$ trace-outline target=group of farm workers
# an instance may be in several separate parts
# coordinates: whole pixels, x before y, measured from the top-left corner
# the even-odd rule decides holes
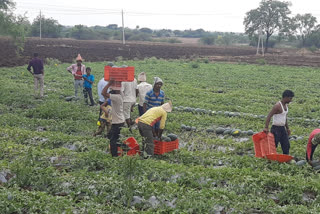
[[[121,127],[126,123],[129,128],[134,124],[131,119],[131,113],[136,103],[136,98],[139,97],[138,110],[139,110],[138,127],[140,134],[144,137],[142,151],[145,151],[149,156],[153,155],[154,146],[153,142],[154,138],[161,138],[167,117],[167,113],[172,111],[172,102],[164,103],[165,93],[161,88],[164,82],[158,77],[155,76],[153,86],[146,82],[146,72],[141,72],[138,77],[139,85],[136,79],[131,82],[122,82],[120,86],[115,86],[113,79],[108,82],[102,78],[97,85],[98,90],[100,110],[99,123],[99,129],[93,136],[103,133],[106,128],[107,136],[110,140],[111,156],[118,156],[118,142]],[[274,135],[276,147],[280,143],[283,154],[289,154],[290,147],[289,136],[291,132],[287,123],[288,105],[292,100],[295,94],[290,90],[285,90],[282,95],[282,99],[274,105],[266,118],[264,132],[268,134],[270,120],[273,118],[272,126],[270,132]],[[73,64],[66,69],[74,76],[75,97],[78,97],[78,89],[82,90],[87,104],[89,95],[91,106],[95,105],[92,94],[92,86],[94,81],[94,77],[91,73],[91,68],[85,66],[82,62],[82,58],[79,53],[76,59],[76,64]],[[37,97],[38,86],[40,83],[40,97],[43,98],[44,69],[42,60],[38,58],[38,54],[36,52],[33,59],[29,63],[27,69],[34,77],[35,96]],[[306,152],[306,158],[309,163],[312,161],[314,152],[320,141],[320,129],[314,129],[309,137]],[[113,66],[112,62],[109,66]],[[32,66],[33,72],[31,70]]]
[[[111,155],[114,157],[118,156],[118,142],[121,129],[126,123],[130,130],[134,123],[131,119],[131,113],[136,103],[136,100],[139,95],[139,102],[138,106],[140,118],[138,124],[139,132],[144,138],[142,152],[145,150],[148,155],[152,156],[154,152],[154,146],[153,139],[157,137],[161,139],[167,116],[167,112],[171,112],[172,108],[171,102],[167,103],[164,103],[165,93],[161,89],[163,82],[159,77],[155,77],[153,86],[146,82],[146,72],[141,72],[138,77],[139,85],[136,79],[131,82],[121,82],[121,86],[117,86],[113,80],[105,81],[103,77],[97,84],[100,108],[99,126],[98,131],[94,133],[94,136],[102,133],[106,130],[106,134],[110,141],[110,145]],[[75,96],[77,97],[78,89],[84,86],[83,90],[85,99],[86,101],[89,94],[91,105],[95,105],[92,96],[92,85],[94,81],[94,76],[90,73],[91,69],[82,64],[82,59],[80,53],[76,59],[77,64],[74,64],[67,68],[68,71],[73,74],[74,78]],[[114,66],[113,63],[109,63],[110,66]]]

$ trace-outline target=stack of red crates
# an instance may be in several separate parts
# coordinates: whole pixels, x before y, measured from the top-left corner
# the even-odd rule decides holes
[[[179,142],[177,138],[176,140],[169,142],[165,142],[154,140],[154,154],[162,155],[163,154],[174,150],[179,148]]]

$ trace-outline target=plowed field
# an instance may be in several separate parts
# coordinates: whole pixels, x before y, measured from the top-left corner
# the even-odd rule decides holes
[[[124,46],[121,42],[101,41],[83,41],[67,39],[27,39],[24,50],[20,57],[16,56],[13,43],[10,39],[4,38],[0,38],[0,45],[1,49],[0,56],[0,66],[14,66],[26,64],[34,52],[38,52],[41,58],[54,58],[58,59],[62,62],[72,62],[78,53],[87,61],[113,61],[116,57],[121,56],[125,59],[132,59],[136,58],[141,59],[148,57],[154,57],[166,59],[192,58],[195,57],[206,57],[212,61],[223,61],[241,63],[241,62],[252,63],[262,63],[281,65],[308,66],[320,66],[320,53],[312,53],[305,51],[301,51],[277,49],[269,49],[269,53],[265,57],[255,55],[257,49],[249,47],[241,47],[201,46],[182,44],[175,45],[171,44],[147,43],[128,43]],[[262,57],[264,60],[260,61]]]

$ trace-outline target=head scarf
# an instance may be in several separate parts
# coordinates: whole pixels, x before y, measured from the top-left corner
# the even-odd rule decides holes
[[[170,101],[166,103],[161,106],[166,112],[171,112],[172,110],[172,102]]]
[[[138,76],[138,81],[140,81],[145,82],[146,80],[146,73],[145,72],[141,72]]]
[[[159,77],[154,77],[154,81],[153,86],[157,83],[161,82],[163,84],[162,78],[161,80]]]

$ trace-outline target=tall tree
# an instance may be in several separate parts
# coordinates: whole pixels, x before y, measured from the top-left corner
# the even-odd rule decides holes
[[[47,38],[56,38],[60,37],[60,34],[62,29],[62,25],[59,24],[58,21],[51,18],[44,18],[46,17],[42,15],[41,17],[40,15],[36,17],[32,24],[31,29],[31,35],[34,36],[39,36],[40,32],[40,19],[41,21],[41,31],[42,37]]]
[[[262,0],[258,8],[248,11],[244,20],[245,32],[249,35],[250,39],[254,37],[254,35],[258,34],[260,27],[263,33],[266,34],[266,40],[265,51],[266,53],[268,48],[269,38],[276,32],[285,32],[289,31],[289,27],[290,19],[288,15],[291,13],[289,6],[291,6],[291,2],[283,2],[275,0]]]
[[[11,0],[0,0],[0,35],[7,35],[12,37],[16,46],[16,53],[18,54],[23,51],[25,35],[27,30],[29,26],[30,25],[25,16],[16,16],[13,12],[15,5],[15,3]]]
[[[316,17],[312,16],[312,14],[308,13],[306,14],[300,15],[302,14],[297,14],[292,20],[292,32],[296,37],[297,39],[301,41],[301,44],[303,48],[306,44],[306,41],[308,37],[312,34],[312,32],[316,30],[317,26],[317,21]]]

